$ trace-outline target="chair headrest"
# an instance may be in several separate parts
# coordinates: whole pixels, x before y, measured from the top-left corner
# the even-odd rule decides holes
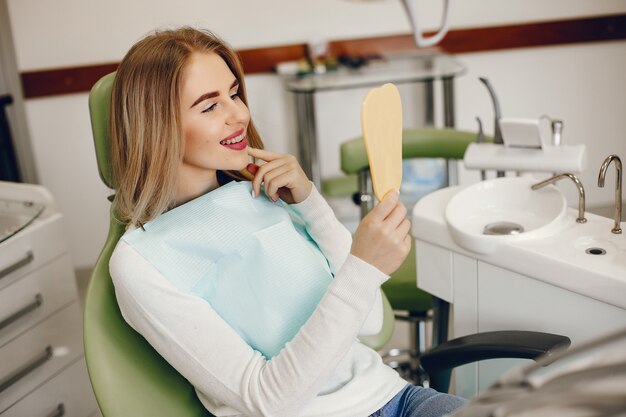
[[[112,173],[110,162],[110,155],[108,125],[109,117],[109,105],[111,97],[113,83],[115,76],[115,72],[104,76],[93,85],[89,97],[89,106],[92,131],[94,142],[99,173],[101,179],[108,187],[113,188]]]

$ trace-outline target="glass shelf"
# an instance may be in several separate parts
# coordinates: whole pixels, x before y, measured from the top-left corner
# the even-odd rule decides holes
[[[391,54],[371,61],[366,65],[358,69],[349,69],[341,66],[337,71],[330,71],[323,74],[300,77],[293,76],[285,78],[288,91],[295,93],[308,93],[322,91],[328,91],[361,87],[367,87],[389,82],[400,84],[449,78],[461,75],[465,72],[465,67],[449,55],[440,52],[427,51],[423,52],[411,52]]]
[[[23,229],[35,220],[43,211],[45,207],[43,204],[36,203],[28,201],[20,201],[4,199],[0,199],[0,242],[3,242]]]

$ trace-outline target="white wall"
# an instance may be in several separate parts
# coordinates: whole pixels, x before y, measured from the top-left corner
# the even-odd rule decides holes
[[[587,149],[588,167],[579,176],[585,187],[587,207],[597,207],[614,203],[614,167],[612,167],[604,189],[597,188],[597,178],[601,163],[608,154],[616,153],[626,160],[626,40],[565,46],[533,48],[508,51],[458,55],[458,59],[466,65],[468,73],[457,80],[457,127],[476,131],[477,125],[475,117],[480,116],[486,128],[493,133],[493,109],[486,89],[478,80],[479,75],[488,77],[498,93],[503,117],[522,117],[537,118],[544,114],[564,121],[563,144],[585,144]],[[574,184],[562,180],[557,186],[566,194],[570,206],[577,206],[578,194]]]
[[[317,0],[313,1],[283,0],[252,1],[248,0],[193,0],[175,1],[153,0],[112,0],[108,1],[82,0],[59,0],[44,2],[37,0],[8,0],[19,70],[24,70],[119,60],[131,44],[144,34],[155,27],[186,24],[207,27],[224,37],[237,48],[246,48],[302,42],[319,39],[354,38],[377,35],[404,33],[410,30],[399,1],[378,1],[369,3],[343,0]],[[623,0],[507,0],[455,0],[451,18],[451,27],[470,27],[624,12],[626,5]],[[424,26],[432,28],[438,24],[441,0],[419,0]]]
[[[7,0],[19,71],[119,61],[131,44],[153,28],[186,24],[211,28],[238,49],[332,39],[354,38],[409,32],[409,27],[399,3],[394,1],[365,4],[340,0],[295,1],[291,0],[251,1],[236,0],[134,1],[112,0],[108,1],[62,0],[43,2],[35,0]],[[624,115],[626,42],[604,42],[584,45],[462,55],[458,57],[468,68],[468,73],[457,81],[457,120],[460,127],[475,130],[474,115],[480,115],[485,122],[493,117],[488,96],[476,79],[479,74],[490,78],[498,92],[504,113],[509,116],[537,116],[544,113],[564,119],[566,143],[586,143],[590,149],[590,164],[595,173],[600,158],[611,152],[626,154],[624,136]],[[89,124],[86,93],[28,100],[25,106],[40,182],[52,191],[66,217],[75,265],[80,268],[93,265],[106,234],[108,205],[104,197],[109,193],[98,180]],[[455,2],[451,21],[454,28],[626,12],[624,0],[555,0],[548,2],[536,0],[464,0]],[[251,110],[268,147],[280,151],[295,152],[295,131],[292,99],[284,90],[277,76],[254,75],[247,78]],[[344,95],[330,94],[317,98],[322,146],[322,168],[325,175],[338,174],[337,143],[359,133],[358,109],[364,92],[355,91]],[[420,1],[425,28],[433,28],[437,23],[441,0],[430,2]],[[418,114],[417,92],[414,88],[405,91],[405,114]],[[611,199],[610,190],[590,191],[591,204],[603,204]],[[582,178],[588,189],[594,188],[591,171]]]

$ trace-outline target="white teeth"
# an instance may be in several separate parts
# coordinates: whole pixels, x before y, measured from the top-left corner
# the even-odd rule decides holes
[[[245,135],[243,132],[242,134],[232,139],[227,140],[219,142],[222,144],[226,144],[227,145],[237,143],[242,141]]]

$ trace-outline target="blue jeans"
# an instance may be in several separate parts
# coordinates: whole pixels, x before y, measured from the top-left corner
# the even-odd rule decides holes
[[[438,392],[432,389],[415,386],[409,384],[404,388],[382,408],[369,416],[372,417],[440,417],[448,414],[467,403],[468,401],[460,397],[455,396]]]

